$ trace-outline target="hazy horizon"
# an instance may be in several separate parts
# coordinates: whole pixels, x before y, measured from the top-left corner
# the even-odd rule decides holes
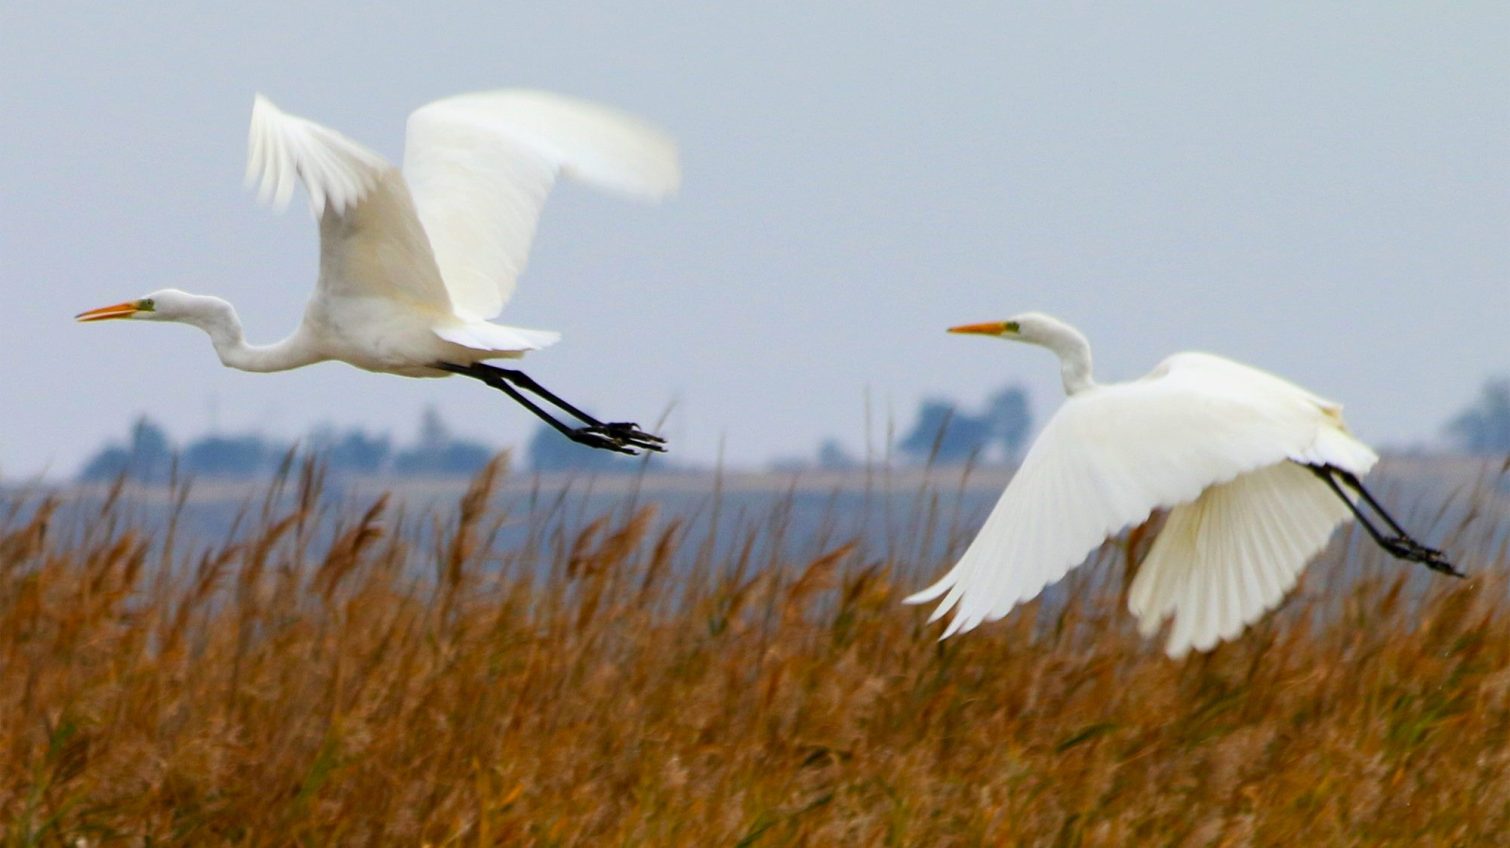
[[[62,476],[145,413],[182,441],[210,428],[290,438],[323,424],[410,436],[430,404],[461,434],[499,446],[525,443],[537,421],[498,393],[462,380],[406,380],[331,363],[280,375],[247,375],[223,369],[198,330],[139,325],[75,326],[74,313],[171,285],[234,301],[253,341],[273,341],[293,328],[315,277],[316,230],[301,200],[277,216],[241,188],[247,120],[254,91],[399,160],[406,114],[434,97],[484,88],[532,85],[599,100],[653,120],[679,139],[686,174],[680,196],[658,206],[635,205],[564,183],[547,204],[529,267],[502,322],[562,331],[564,341],[521,366],[547,386],[607,419],[665,423],[677,459],[749,468],[812,451],[829,435],[863,455],[866,426],[906,428],[920,400],[937,395],[973,406],[1008,382],[1027,385],[1040,424],[1058,402],[1058,372],[1045,352],[943,334],[945,326],[1039,309],[1072,321],[1092,340],[1102,381],[1136,377],[1176,350],[1207,349],[1269,369],[1343,403],[1355,432],[1382,447],[1430,443],[1490,378],[1510,372],[1510,156],[1510,7],[1484,3],[1446,7],[1176,6],[1136,10],[1022,9],[981,2],[941,10],[892,4],[729,6],[567,3],[502,10],[484,3],[434,10],[279,4],[243,11],[167,2],[149,8],[10,4],[0,10],[0,76],[7,105],[0,230],[0,476]]]

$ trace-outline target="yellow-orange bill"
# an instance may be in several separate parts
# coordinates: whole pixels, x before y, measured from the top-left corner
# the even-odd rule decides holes
[[[998,321],[956,326],[949,328],[948,332],[954,333],[996,335],[1001,335],[1007,331],[1007,323]]]
[[[75,316],[78,321],[87,322],[130,317],[139,310],[134,302],[124,302],[118,304],[102,307],[84,312]]]

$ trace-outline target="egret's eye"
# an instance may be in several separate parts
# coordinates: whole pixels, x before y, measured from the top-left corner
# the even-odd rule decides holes
[[[136,302],[136,308],[141,311],[155,311],[155,303],[153,299],[149,298],[145,298]]]
[[[1019,333],[1020,329],[1019,322],[1015,321],[1004,322],[1004,330],[1008,333]]]

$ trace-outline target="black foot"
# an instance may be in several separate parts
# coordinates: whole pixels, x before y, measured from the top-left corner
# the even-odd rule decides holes
[[[1419,563],[1434,571],[1463,579],[1466,575],[1447,560],[1441,551],[1425,546],[1410,538],[1398,537],[1391,537],[1380,542],[1388,552],[1400,559]]]
[[[622,452],[635,453],[635,450],[622,450],[627,448],[645,450],[656,452],[665,452],[665,439],[640,430],[637,424],[630,422],[615,422],[578,429],[578,433],[587,433],[602,439],[606,439],[620,448]]]
[[[618,438],[633,442],[649,449],[664,451],[664,448],[654,447],[667,443],[664,438],[640,430],[638,424],[633,422],[612,422],[604,425],[604,430]]]
[[[602,428],[592,427],[583,427],[563,432],[573,441],[584,446],[611,451],[633,456],[639,455],[639,451],[630,446],[626,442],[607,433]]]
[[[632,456],[639,455],[642,450],[657,452],[665,452],[664,439],[641,431],[633,423],[612,423],[608,424],[583,427],[568,431],[567,435],[574,441],[585,446],[617,452]]]

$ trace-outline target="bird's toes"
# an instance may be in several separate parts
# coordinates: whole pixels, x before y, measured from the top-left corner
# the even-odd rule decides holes
[[[664,438],[641,430],[639,425],[634,422],[612,422],[604,425],[604,430],[611,434],[633,441],[660,444],[666,442]]]
[[[633,456],[639,455],[638,451],[634,449],[637,445],[633,446],[623,439],[607,433],[596,427],[584,427],[573,431],[573,440],[579,443],[593,448],[607,450]]]
[[[1459,569],[1445,558],[1439,551],[1432,551],[1433,556],[1424,562],[1427,567],[1435,571],[1454,577],[1462,579],[1466,578],[1466,573]]]
[[[1462,579],[1467,575],[1448,561],[1442,551],[1422,544],[1411,538],[1397,537],[1391,540],[1390,551],[1400,558],[1420,563],[1434,571]]]
[[[657,452],[666,452],[664,438],[638,430],[638,425],[631,422],[615,422],[583,428],[584,431],[589,432],[612,441],[617,444]]]

